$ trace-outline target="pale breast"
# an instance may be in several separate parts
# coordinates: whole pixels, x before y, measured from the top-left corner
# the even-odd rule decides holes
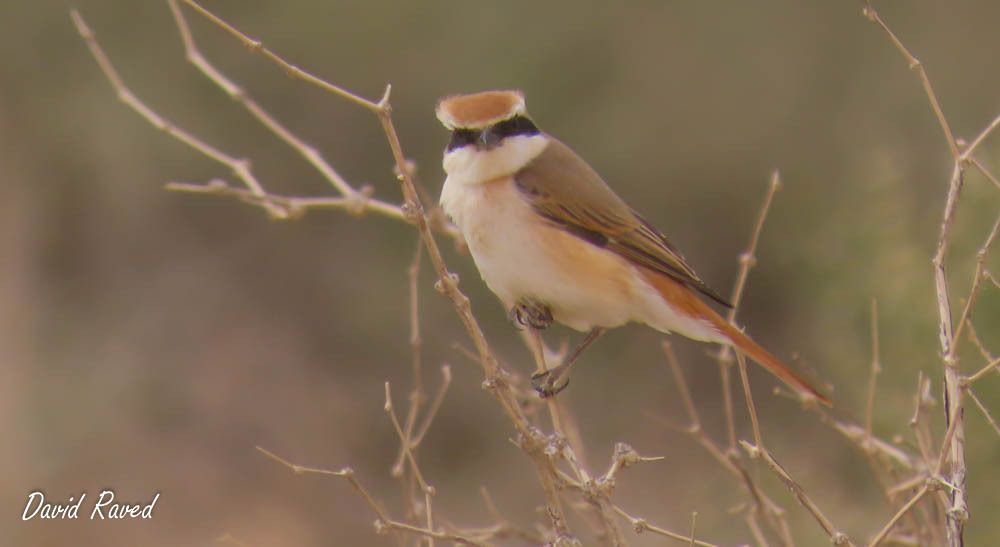
[[[516,187],[511,177],[478,184],[455,184],[449,180],[443,188],[441,202],[446,212],[461,229],[483,279],[508,309],[522,298],[533,298],[549,304],[556,320],[578,330],[586,330],[593,326],[618,326],[634,318],[632,302],[640,289],[635,283],[646,284],[637,278],[633,266],[615,254],[596,247],[564,231],[550,225],[534,212]]]

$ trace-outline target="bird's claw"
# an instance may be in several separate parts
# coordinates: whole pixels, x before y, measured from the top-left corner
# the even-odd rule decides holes
[[[551,309],[548,305],[533,299],[522,299],[515,304],[508,312],[508,317],[514,326],[519,329],[530,327],[537,330],[542,330],[547,328],[552,324],[554,320]]]
[[[531,380],[532,387],[537,391],[542,398],[547,398],[556,395],[565,389],[569,383],[568,377],[561,385],[556,385],[564,375],[565,369],[561,367],[557,367],[546,371],[538,372],[532,375]]]

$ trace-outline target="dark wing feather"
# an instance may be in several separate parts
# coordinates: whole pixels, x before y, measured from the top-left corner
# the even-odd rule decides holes
[[[515,175],[516,185],[537,213],[557,226],[595,245],[612,251],[635,264],[664,274],[727,307],[732,307],[724,298],[707,286],[685,262],[683,258],[658,230],[640,216],[619,198],[592,168],[561,142],[553,138],[542,154]],[[551,185],[551,180],[572,180],[574,184]]]

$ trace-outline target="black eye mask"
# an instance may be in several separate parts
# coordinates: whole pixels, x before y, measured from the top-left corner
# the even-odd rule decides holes
[[[497,123],[483,129],[458,128],[453,131],[451,140],[445,151],[449,151],[469,145],[475,145],[479,148],[487,150],[494,148],[500,144],[504,138],[519,135],[535,135],[539,133],[538,129],[530,119],[524,116],[517,115],[509,119]]]

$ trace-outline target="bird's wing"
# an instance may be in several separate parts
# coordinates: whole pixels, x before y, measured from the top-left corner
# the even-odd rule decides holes
[[[551,141],[541,155],[518,172],[514,178],[518,188],[537,213],[560,228],[597,246],[613,251],[632,263],[666,275],[727,307],[732,305],[702,281],[665,236],[622,201],[593,169],[564,144],[555,139]],[[572,181],[554,186],[552,180]]]

